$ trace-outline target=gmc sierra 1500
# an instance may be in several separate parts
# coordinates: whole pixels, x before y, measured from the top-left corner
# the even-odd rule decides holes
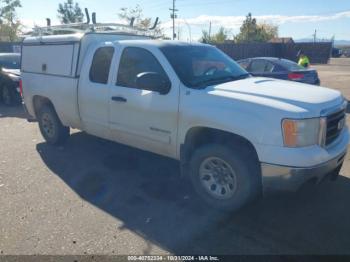
[[[90,134],[179,160],[184,175],[189,176],[197,193],[208,203],[217,208],[236,210],[264,192],[296,190],[305,182],[314,179],[318,181],[328,175],[337,176],[342,165],[349,141],[348,129],[345,124],[345,110],[347,102],[339,92],[325,88],[273,79],[252,77],[234,61],[213,46],[196,43],[191,44],[174,41],[149,40],[142,36],[123,34],[89,33],[59,36],[30,37],[24,40],[22,54],[22,69],[23,91],[25,106],[32,119],[37,119],[41,132],[48,143],[56,145],[62,143],[68,138],[70,127],[83,130]]]

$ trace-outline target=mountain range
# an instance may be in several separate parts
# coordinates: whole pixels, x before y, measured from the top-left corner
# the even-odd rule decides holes
[[[350,40],[335,40],[334,43],[335,46],[339,46],[350,45]],[[314,40],[315,39],[307,38],[302,38],[304,39],[299,39],[293,40],[296,42],[313,42]]]

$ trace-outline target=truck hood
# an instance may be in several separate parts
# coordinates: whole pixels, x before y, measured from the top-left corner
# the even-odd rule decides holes
[[[297,113],[302,117],[315,117],[320,115],[322,111],[341,105],[344,101],[344,99],[339,91],[317,86],[298,83],[290,81],[286,81],[267,78],[257,78],[253,77],[247,79],[226,83],[210,87],[208,91],[210,94],[233,99],[244,100],[247,102],[266,106],[289,112]]]

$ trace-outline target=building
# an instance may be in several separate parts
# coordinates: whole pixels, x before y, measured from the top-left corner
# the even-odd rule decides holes
[[[269,43],[278,43],[293,44],[294,42],[293,38],[291,37],[277,37],[279,38],[274,38],[269,41]]]

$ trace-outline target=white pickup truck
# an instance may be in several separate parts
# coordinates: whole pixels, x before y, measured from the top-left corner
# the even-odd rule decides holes
[[[281,191],[294,191],[307,181],[319,181],[326,177],[336,177],[342,166],[349,142],[349,134],[345,119],[347,102],[338,91],[304,84],[265,78],[254,78],[221,51],[209,45],[144,39],[146,37],[116,34],[89,33],[60,36],[30,37],[24,40],[22,51],[22,89],[25,107],[30,116],[30,120],[37,120],[43,136],[48,143],[55,145],[63,143],[69,136],[70,128],[80,129],[90,134],[175,159],[180,161],[182,174],[189,177],[197,193],[210,205],[223,209],[236,210],[263,193]]]

